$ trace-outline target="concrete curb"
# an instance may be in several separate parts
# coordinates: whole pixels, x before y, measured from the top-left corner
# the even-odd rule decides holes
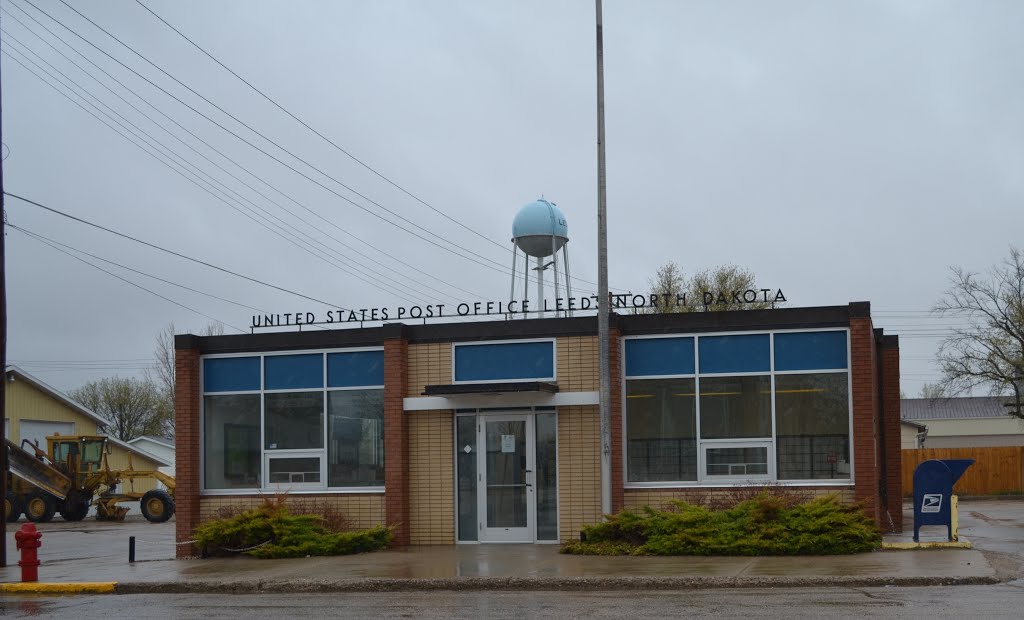
[[[872,587],[901,586],[906,587],[998,584],[1002,581],[994,576],[980,577],[895,577],[889,576],[781,577],[472,577],[425,579],[385,579],[264,581],[222,582],[210,581],[117,583],[117,594],[168,594],[201,593],[237,594],[256,593],[319,593],[453,591],[610,591],[727,589],[732,588],[826,587]]]
[[[58,583],[23,582],[15,583],[0,583],[0,593],[11,594],[100,594],[116,592],[116,582],[80,582]]]

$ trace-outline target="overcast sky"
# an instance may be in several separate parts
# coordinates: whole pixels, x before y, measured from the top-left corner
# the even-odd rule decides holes
[[[23,0],[2,0],[4,189],[160,246],[335,305],[358,308],[508,297],[511,221],[520,207],[543,194],[567,214],[574,287],[593,290],[596,279],[596,195],[594,9],[590,0],[245,2],[142,0],[154,11],[294,115],[416,197],[412,198],[313,134],[227,72],[132,0],[67,2],[208,100],[332,178],[322,175],[239,124],[129,51],[57,0],[30,0],[76,33],[204,114],[322,185],[315,184],[221,129],[83,41]],[[792,307],[871,302],[877,325],[901,336],[903,390],[910,396],[938,376],[931,359],[948,321],[926,315],[946,287],[951,264],[980,271],[1004,259],[1011,244],[1024,245],[1024,4],[1013,0],[759,1],[605,1],[610,283],[615,290],[643,291],[656,267],[672,259],[688,271],[730,262],[753,270],[763,288],[782,288]],[[323,313],[327,306],[184,261],[7,198],[9,223],[121,265],[243,305],[217,300],[87,257],[83,258],[186,307],[155,296],[11,229],[7,237],[9,359],[61,389],[112,374],[137,375],[152,356],[155,334],[173,321],[179,333],[200,330],[213,319],[247,331],[253,311]],[[186,177],[201,169],[197,186],[89,115],[12,59],[53,72],[33,52],[186,161]],[[105,75],[49,33],[40,23],[109,73]],[[93,74],[97,81],[47,46],[44,40]]]

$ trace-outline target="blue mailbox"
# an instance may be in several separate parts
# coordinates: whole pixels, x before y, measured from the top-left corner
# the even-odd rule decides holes
[[[945,459],[941,460],[928,460],[921,463],[915,470],[913,478],[914,506],[914,541],[919,542],[919,528],[924,525],[947,525],[948,540],[953,541],[952,522],[952,488],[968,468],[976,462],[972,459]]]

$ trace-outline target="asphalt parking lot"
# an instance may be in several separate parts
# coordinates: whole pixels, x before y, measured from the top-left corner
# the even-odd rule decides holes
[[[124,504],[131,509],[124,521],[97,521],[93,515],[79,522],[65,522],[57,515],[51,522],[35,524],[37,529],[43,533],[39,557],[44,566],[75,560],[94,560],[100,565],[106,562],[128,563],[129,537],[136,537],[136,561],[168,560],[174,558],[175,524],[174,516],[167,522],[159,524],[150,523],[140,514],[137,502]],[[6,524],[8,564],[16,566],[18,558],[14,535],[27,522],[23,516],[18,522]]]

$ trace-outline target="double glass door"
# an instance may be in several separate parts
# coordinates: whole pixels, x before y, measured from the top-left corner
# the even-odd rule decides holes
[[[553,409],[539,409],[529,413],[518,411],[490,411],[473,414],[466,412],[456,416],[457,539],[460,542],[558,542],[557,415]]]

